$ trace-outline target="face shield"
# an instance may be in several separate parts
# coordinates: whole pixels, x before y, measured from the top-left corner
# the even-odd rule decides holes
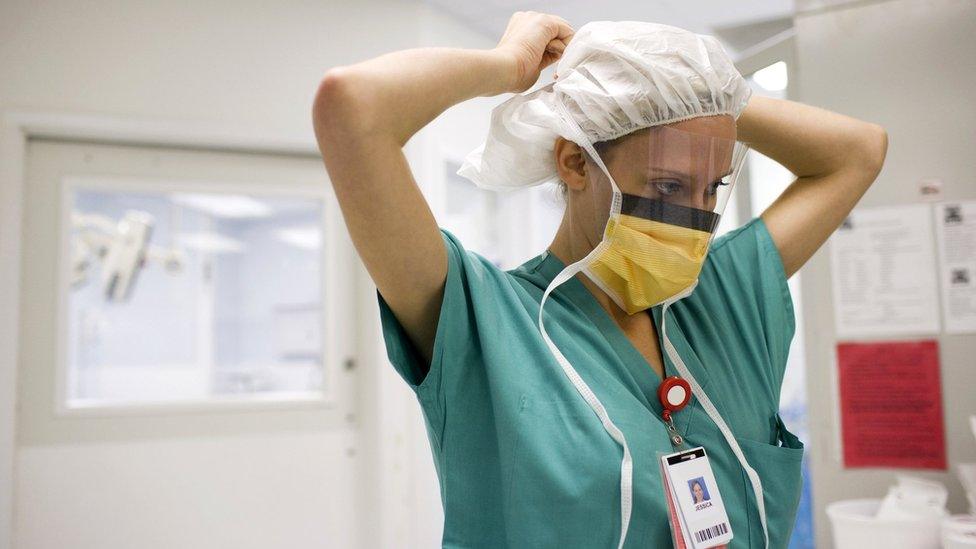
[[[577,226],[589,226],[588,237],[594,248],[581,263],[580,270],[630,315],[670,300],[677,300],[693,291],[711,242],[740,172],[748,147],[728,135],[728,123],[715,116],[709,123],[694,125],[695,130],[679,129],[673,126],[658,126],[636,132],[616,141],[601,155],[587,142],[580,146],[588,150],[594,173],[589,173],[585,189],[573,192],[569,200],[570,215],[577,217]],[[593,227],[603,227],[597,235]]]

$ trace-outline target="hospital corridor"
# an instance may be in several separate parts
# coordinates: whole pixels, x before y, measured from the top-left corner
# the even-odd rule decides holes
[[[974,0],[511,1],[429,0],[132,1],[0,0],[0,549],[707,549],[976,549],[976,26]]]

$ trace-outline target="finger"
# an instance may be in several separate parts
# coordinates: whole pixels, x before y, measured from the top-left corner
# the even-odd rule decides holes
[[[550,16],[557,22],[557,35],[555,38],[561,40],[567,44],[571,38],[575,33],[575,31],[568,21],[561,17],[553,15]]]
[[[542,66],[547,66],[551,63],[560,60],[562,56],[561,54],[546,51],[543,55],[543,61],[544,65]]]
[[[546,51],[557,55],[561,55],[566,49],[566,44],[562,41],[557,39],[549,42],[546,48]]]

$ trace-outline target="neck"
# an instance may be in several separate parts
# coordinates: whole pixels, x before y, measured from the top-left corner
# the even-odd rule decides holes
[[[579,226],[571,220],[571,216],[564,215],[559,228],[548,250],[567,266],[582,259],[594,249],[599,242],[593,243]],[[601,289],[581,272],[574,275],[595,298],[611,317],[620,322],[625,322],[634,315],[628,315],[626,311],[622,309]]]

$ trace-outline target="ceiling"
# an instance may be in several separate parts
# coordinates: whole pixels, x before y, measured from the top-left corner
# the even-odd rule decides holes
[[[791,27],[794,0],[655,0],[637,1],[617,0],[598,2],[579,0],[421,0],[427,4],[449,13],[477,31],[495,40],[501,37],[512,14],[516,11],[535,11],[554,14],[566,18],[575,29],[592,20],[642,20],[677,26],[699,33],[714,35],[721,40],[733,56],[745,49]]]

